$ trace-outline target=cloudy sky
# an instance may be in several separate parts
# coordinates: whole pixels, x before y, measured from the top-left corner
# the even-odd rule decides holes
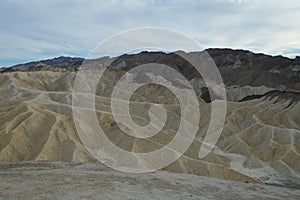
[[[298,0],[182,0],[114,0],[110,1],[92,0],[88,1],[82,0],[69,0],[64,1],[58,0],[0,0],[0,66],[10,66],[18,63],[55,57],[62,55],[86,57],[95,46],[104,40],[123,31],[144,27],[159,27],[174,30],[184,34],[198,42],[203,48],[216,47],[224,47],[238,49],[246,49],[256,52],[261,52],[274,55],[280,54],[291,57],[300,54],[300,26],[299,22],[300,16],[300,4]]]

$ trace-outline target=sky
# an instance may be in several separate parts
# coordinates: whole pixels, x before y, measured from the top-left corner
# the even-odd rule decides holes
[[[9,66],[25,62],[63,56],[86,57],[93,48],[103,41],[115,35],[128,30],[145,27],[155,27],[169,29],[182,33],[196,41],[204,48],[222,48],[245,49],[255,52],[292,57],[300,54],[300,0],[287,0],[283,1],[277,0],[146,0],[66,0],[0,0],[0,66]]]

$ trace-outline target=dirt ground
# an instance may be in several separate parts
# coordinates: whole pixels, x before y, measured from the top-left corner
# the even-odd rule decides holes
[[[235,182],[216,179],[185,174],[177,174],[158,171],[158,172],[143,174],[131,174],[115,171],[100,164],[82,163],[40,162],[27,162],[23,163],[4,163],[0,164],[0,200],[15,199],[68,199],[72,200],[77,199],[112,199],[116,200],[121,199],[136,200],[164,199],[181,200],[188,199],[253,199],[257,200],[262,199],[300,199],[300,189],[292,186],[276,186]]]

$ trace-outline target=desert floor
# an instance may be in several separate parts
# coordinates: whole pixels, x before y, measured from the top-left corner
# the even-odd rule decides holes
[[[115,171],[100,164],[81,163],[43,162],[25,162],[23,163],[4,163],[0,164],[0,199],[85,199],[142,199],[146,200],[151,199],[228,199],[253,199],[257,200],[262,199],[300,199],[300,188],[292,185],[266,185],[245,183],[222,180],[186,174],[178,174],[159,171],[145,174],[131,174]]]

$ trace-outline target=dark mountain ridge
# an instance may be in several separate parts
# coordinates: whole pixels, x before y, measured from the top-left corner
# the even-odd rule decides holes
[[[205,50],[213,59],[218,67],[223,67],[230,66],[235,64],[239,64],[245,67],[252,67],[256,68],[260,67],[264,69],[279,69],[284,68],[291,65],[300,65],[300,56],[296,56],[294,59],[282,56],[281,55],[273,56],[261,53],[254,53],[250,51],[246,50],[236,49],[236,50],[225,48],[210,48]],[[59,68],[66,68],[71,67],[75,68],[80,66],[84,60],[84,58],[74,57],[61,56],[55,58],[38,61],[35,61],[22,64],[18,64],[10,67],[5,68],[6,72],[13,71],[35,71],[42,70],[45,69],[39,66],[47,66]],[[147,58],[151,60],[154,56],[158,60],[166,60],[168,55],[172,55],[175,53],[153,52],[143,51],[136,54],[124,54],[116,58],[119,60],[146,60]],[[197,54],[202,52],[190,52],[193,54]]]
[[[7,68],[2,68],[2,69],[1,73],[7,72],[22,71],[61,71],[72,70],[80,66],[84,60],[83,58],[69,57],[62,56],[51,59],[43,60],[39,61],[27,62],[29,63],[15,65]]]
[[[206,50],[206,51],[212,58],[219,70],[226,86],[265,86],[269,87],[300,91],[300,56],[294,59],[281,56],[272,56],[260,53],[255,53],[245,50],[219,49],[215,48],[211,48]],[[94,60],[97,64],[103,60],[110,59],[112,68],[117,68],[127,71],[136,66],[148,63],[160,63],[172,67],[181,73],[189,80],[200,77],[194,67],[184,59],[176,53],[152,52],[143,51],[136,54],[124,54],[118,57]],[[20,71],[75,71],[80,67],[84,60],[83,58],[59,57],[51,59],[16,65],[8,68],[0,69],[0,73]],[[195,57],[199,56],[204,52],[192,52],[190,53],[185,53]]]

